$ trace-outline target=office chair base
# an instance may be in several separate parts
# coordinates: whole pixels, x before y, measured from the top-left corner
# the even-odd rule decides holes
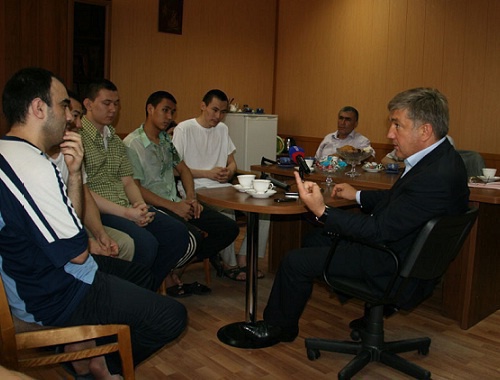
[[[338,374],[338,379],[342,380],[346,379],[350,379],[370,362],[375,361],[382,363],[417,379],[431,379],[431,372],[402,358],[395,354],[417,350],[418,354],[426,355],[428,354],[431,341],[429,338],[421,338],[388,342],[383,342],[374,346],[369,346],[361,342],[341,341],[337,341],[322,339],[306,338],[305,343],[309,360],[317,360],[320,356],[320,350],[356,355]]]

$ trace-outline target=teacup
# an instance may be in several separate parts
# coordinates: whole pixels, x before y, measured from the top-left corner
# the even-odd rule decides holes
[[[306,157],[304,160],[309,168],[309,169],[313,169],[315,158],[313,157]]]
[[[496,174],[497,169],[493,168],[483,168],[482,171],[484,177],[491,178],[495,176]]]
[[[274,186],[271,182],[270,180],[262,179],[256,179],[258,180],[253,180],[253,186],[254,190],[258,193],[264,193],[274,188]]]
[[[238,175],[237,178],[239,182],[240,185],[245,188],[251,188],[252,186],[252,182],[255,178],[256,176],[252,174],[250,176],[250,174],[248,175]]]

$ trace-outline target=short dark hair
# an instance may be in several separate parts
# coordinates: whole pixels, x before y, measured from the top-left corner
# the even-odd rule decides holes
[[[146,114],[146,118],[148,114],[147,110],[147,106],[150,104],[154,106],[152,107],[156,107],[163,99],[167,99],[171,101],[175,104],[177,104],[177,102],[174,96],[168,92],[166,91],[156,91],[149,96],[146,102],[145,108]]]
[[[449,111],[448,102],[445,96],[436,89],[432,88],[419,87],[404,91],[396,95],[388,104],[388,110],[391,112],[397,110],[406,110],[408,118],[416,124],[417,122],[424,123],[428,123],[432,125],[435,136],[440,139],[448,134],[449,126]]]
[[[88,85],[85,92],[84,99],[88,98],[92,101],[94,101],[98,95],[99,91],[103,89],[111,91],[119,91],[114,83],[107,79],[97,79],[99,80],[95,80],[88,84]]]
[[[28,67],[20,70],[13,75],[7,82],[3,90],[2,101],[3,112],[7,121],[9,128],[18,123],[25,123],[30,104],[34,99],[39,98],[50,107],[52,106],[50,90],[53,78],[59,79],[50,71],[42,68],[34,67]]]
[[[340,112],[353,112],[355,115],[355,121],[358,121],[359,119],[359,114],[357,109],[351,106],[345,106],[340,109],[339,113],[340,115]]]
[[[216,89],[212,89],[205,94],[202,100],[205,104],[206,105],[208,106],[213,99],[214,98],[216,98],[222,101],[224,101],[228,102],[229,100],[227,96],[223,91]]]
[[[83,103],[82,102],[80,98],[77,94],[77,93],[69,89],[67,89],[68,94],[69,98],[73,99],[79,102],[79,103]]]

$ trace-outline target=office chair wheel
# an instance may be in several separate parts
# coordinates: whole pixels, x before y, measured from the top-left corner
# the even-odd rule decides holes
[[[308,348],[307,351],[307,356],[310,361],[313,361],[319,358],[320,356],[321,355],[319,350],[317,349],[312,349]]]
[[[350,336],[353,341],[360,341],[361,339],[361,335],[359,330],[355,329],[354,329],[352,330],[351,331]]]
[[[428,356],[429,351],[429,347],[422,347],[417,350],[418,354],[426,356],[427,354]]]

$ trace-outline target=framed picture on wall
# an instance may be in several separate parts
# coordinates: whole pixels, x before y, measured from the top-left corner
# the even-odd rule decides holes
[[[159,16],[158,29],[160,32],[177,34],[182,35],[183,5],[183,0],[159,0]]]

